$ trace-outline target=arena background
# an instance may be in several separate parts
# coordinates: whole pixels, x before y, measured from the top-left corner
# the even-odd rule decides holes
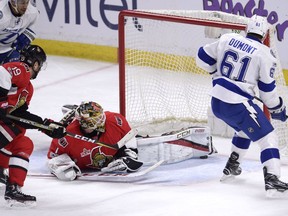
[[[156,0],[79,0],[34,0],[40,12],[40,18],[37,23],[37,31],[38,37],[34,43],[41,45],[46,50],[48,54],[75,57],[117,63],[118,33],[118,15],[121,10],[132,9],[157,9],[186,10],[213,10],[242,15],[249,17],[256,13],[267,17],[268,22],[276,26],[277,44],[284,75],[287,82],[288,78],[288,58],[286,58],[286,53],[288,49],[287,36],[288,38],[288,19],[287,2],[282,0],[190,0]]]

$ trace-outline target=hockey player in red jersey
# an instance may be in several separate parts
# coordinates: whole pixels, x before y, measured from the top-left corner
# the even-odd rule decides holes
[[[30,45],[21,54],[21,62],[14,62],[3,64],[0,68],[0,138],[0,182],[6,184],[5,199],[9,206],[16,205],[36,205],[36,197],[24,194],[20,190],[24,183],[27,173],[29,162],[29,158],[33,150],[33,143],[31,139],[25,135],[26,129],[39,129],[26,123],[14,121],[7,117],[7,114],[34,121],[47,126],[52,130],[47,131],[41,130],[50,137],[55,137],[60,138],[66,135],[65,128],[50,120],[46,119],[43,122],[42,118],[28,111],[28,107],[33,94],[33,87],[30,81],[31,80],[36,78],[46,60],[46,55],[42,48],[36,45]],[[4,169],[8,169],[9,178],[4,172]]]
[[[86,141],[73,138],[74,137],[66,136],[60,139],[53,139],[47,156],[49,159],[48,165],[51,172],[53,174],[60,180],[74,180],[80,174],[82,169],[93,169],[97,172],[105,167],[105,171],[124,171],[133,172],[138,170],[143,164],[143,163],[137,160],[137,147],[136,138],[134,137],[127,142],[124,147],[120,148],[118,151]],[[131,129],[125,117],[117,113],[106,111],[104,112],[102,107],[96,103],[91,101],[89,102],[82,102],[78,107],[74,109],[75,115],[72,115],[73,120],[67,127],[67,132],[69,132],[91,138],[103,143],[111,144],[115,144],[125,136]]]

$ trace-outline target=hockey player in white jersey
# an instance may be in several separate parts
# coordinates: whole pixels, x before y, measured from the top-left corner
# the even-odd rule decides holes
[[[21,51],[24,47],[28,45],[35,39],[34,26],[39,16],[39,12],[35,6],[33,6],[30,0],[1,0],[0,3],[0,64],[8,62],[12,62],[19,61],[20,56],[19,51]]]
[[[276,59],[272,51],[262,43],[265,38],[269,27],[266,18],[254,14],[248,22],[246,29],[246,37],[234,33],[224,34],[216,41],[200,48],[196,60],[198,66],[209,72],[213,79],[213,87],[211,91],[211,104],[212,110],[215,116],[221,119],[235,130],[235,134],[232,140],[232,152],[223,171],[224,174],[221,180],[236,176],[241,174],[241,167],[239,166],[252,141],[259,144],[261,151],[260,159],[263,166],[265,184],[266,196],[271,197],[288,195],[288,184],[279,180],[280,174],[280,156],[278,146],[278,138],[273,127],[265,115],[261,108],[252,101],[254,97],[258,94],[262,101],[267,106],[272,118],[282,121],[286,121],[286,108],[282,99],[277,93],[275,80],[273,76],[276,68]]]

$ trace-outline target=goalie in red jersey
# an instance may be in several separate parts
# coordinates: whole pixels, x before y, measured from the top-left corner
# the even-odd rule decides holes
[[[29,124],[12,120],[7,116],[7,114],[48,126],[49,130],[41,130],[51,137],[56,137],[60,138],[66,135],[65,128],[52,121],[47,119],[43,120],[40,116],[33,114],[28,111],[28,107],[33,94],[33,86],[30,80],[35,79],[46,60],[46,55],[43,49],[36,45],[30,45],[21,52],[21,62],[13,62],[4,64],[0,66],[0,152],[0,183],[6,184],[5,199],[9,206],[17,205],[22,206],[32,205],[36,204],[36,197],[25,194],[21,192],[21,188],[24,184],[26,178],[29,162],[29,158],[33,150],[33,143],[31,139],[25,135],[26,129],[39,129],[36,127]],[[4,170],[8,170],[9,177],[5,174]]]
[[[83,140],[76,139],[70,136],[66,136],[60,139],[53,139],[49,151],[47,155],[49,159],[48,166],[52,174],[54,174],[58,179],[67,181],[76,179],[77,175],[81,175],[81,170],[86,169],[92,169],[96,171],[105,170],[105,172],[121,171],[135,172],[144,164],[138,160],[137,152],[137,145],[135,136],[128,141],[125,146],[117,150],[102,146]],[[110,144],[115,144],[123,138],[131,129],[125,117],[118,113],[106,111],[104,112],[102,107],[97,103],[90,101],[88,102],[83,102],[78,106],[71,110],[64,116],[69,117],[62,122],[64,125],[68,123],[67,132],[68,132],[91,138],[100,142]]]

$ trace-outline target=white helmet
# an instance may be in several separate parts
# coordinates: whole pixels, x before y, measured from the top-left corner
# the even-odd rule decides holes
[[[268,24],[267,19],[264,17],[257,15],[253,15],[248,22],[246,28],[246,33],[252,33],[260,35],[263,38],[265,38],[267,32],[269,27]]]

